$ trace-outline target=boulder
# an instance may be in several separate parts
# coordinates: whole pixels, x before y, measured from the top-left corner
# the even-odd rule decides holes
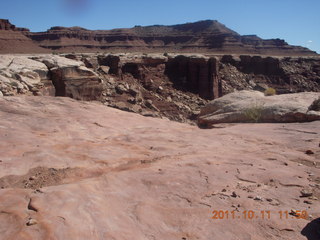
[[[91,57],[87,56],[89,57],[84,57],[81,59],[84,63],[87,68],[96,69],[99,67],[99,63],[98,62],[97,57]]]
[[[100,66],[99,69],[103,74],[109,74],[110,67],[108,66]]]
[[[80,65],[76,65],[72,66],[56,67],[51,69],[52,81],[56,89],[56,96],[65,96],[73,98],[80,100],[99,100],[102,94],[104,88],[101,80],[97,74],[84,66]]]
[[[34,94],[41,91],[42,88],[46,88],[49,95],[54,95],[54,89],[51,81],[48,81],[48,69],[46,65],[30,57],[26,56],[4,55],[0,57],[0,81],[1,85],[0,89],[5,96],[14,95],[22,93],[27,93]]]
[[[307,92],[269,96],[265,96],[262,92],[245,90],[243,91],[238,91],[224,96],[209,103],[202,109],[198,118],[198,122],[199,126],[208,127],[214,124],[223,123],[259,122],[281,123],[286,122],[307,122],[316,120],[320,120],[320,112],[318,111],[309,110],[309,108],[316,99],[320,97],[320,93],[314,92]]]
[[[46,65],[50,72],[51,79],[56,90],[56,96],[65,96],[73,98],[80,100],[99,100],[102,94],[103,88],[104,88],[101,80],[98,75],[92,70],[86,67],[84,62],[72,59],[57,55],[42,55],[44,56],[37,57],[36,60],[41,62]]]
[[[46,79],[47,77],[48,69],[45,64],[42,63],[29,58],[28,56],[21,56],[7,55],[4,55],[0,56],[0,69],[6,70],[12,73],[17,73],[34,72],[38,74],[41,79]]]

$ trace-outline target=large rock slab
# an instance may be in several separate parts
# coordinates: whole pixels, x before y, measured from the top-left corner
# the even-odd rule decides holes
[[[0,91],[2,91],[5,96],[10,96],[19,94],[36,95],[66,96],[81,100],[99,100],[104,89],[102,82],[97,73],[87,68],[83,62],[70,59],[62,56],[45,54],[32,56],[4,55],[0,56]]]
[[[43,95],[41,94],[54,95],[54,89],[51,81],[48,81],[48,69],[46,65],[40,62],[35,60],[30,56],[8,55],[0,55],[0,89],[5,95],[28,94]]]
[[[320,164],[319,133],[320,122],[292,124],[259,124],[219,125],[220,128],[204,130],[195,126],[146,117],[109,108],[97,103],[79,102],[68,98],[34,97],[0,97],[0,239],[66,239],[73,240],[92,239],[138,240],[159,239],[223,239],[288,240],[319,239],[317,219],[320,215],[319,168]],[[307,212],[306,219],[300,219],[288,214],[293,209]],[[212,211],[229,211],[229,218],[225,217],[213,219]],[[312,197],[301,197],[301,192],[311,191]],[[249,218],[245,211],[254,211],[254,218]],[[305,154],[306,150],[313,151],[311,155]]]
[[[317,99],[320,97],[320,93],[312,92],[304,92],[300,93],[266,96],[262,92],[245,90],[243,91],[237,91],[210,102],[201,111],[198,120],[198,124],[205,127],[213,124],[224,123],[258,122],[272,122],[276,123],[283,122],[306,122],[320,120],[320,112],[318,111],[309,110],[310,105]]]
[[[53,55],[49,55],[42,57],[36,59],[42,62],[50,69],[51,79],[55,87],[56,91],[56,96],[65,96],[80,100],[99,100],[104,89],[102,82],[97,73],[87,68],[83,62],[66,58],[61,56]]]

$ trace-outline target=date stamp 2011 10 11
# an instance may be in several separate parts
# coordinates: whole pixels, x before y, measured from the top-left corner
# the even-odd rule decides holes
[[[286,211],[288,210],[281,211],[283,210],[277,211],[263,210],[259,211],[249,210],[238,211],[232,210],[234,211],[224,210],[213,210],[211,219],[216,220],[229,219],[233,220],[237,219],[242,220],[266,219],[267,220],[275,217],[282,220],[291,219],[307,219],[308,215],[307,211],[303,210],[296,210]]]

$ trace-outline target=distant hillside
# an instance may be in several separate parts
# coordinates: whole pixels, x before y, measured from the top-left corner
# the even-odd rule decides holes
[[[301,56],[318,54],[306,48],[287,44],[284,40],[274,39],[265,40],[253,35],[242,36],[215,20],[208,20],[190,23],[168,26],[161,25],[147,26],[146,27],[138,26],[131,28],[116,29],[110,30],[89,30],[79,27],[53,27],[45,32],[34,33],[24,28],[17,28],[7,20],[0,20],[0,53],[17,52],[50,52],[54,51],[65,52],[94,52],[98,51],[125,52],[184,52],[217,53],[254,54],[277,55],[296,55]]]

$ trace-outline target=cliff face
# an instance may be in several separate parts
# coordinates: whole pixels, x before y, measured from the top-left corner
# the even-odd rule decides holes
[[[61,27],[53,27],[45,32],[33,33],[22,29],[16,28],[6,20],[2,20],[0,29],[18,31],[32,41],[44,51],[48,50],[52,51],[67,52],[94,52],[98,51],[123,52],[191,52],[214,53],[258,54],[273,55],[316,55],[316,53],[306,48],[288,45],[284,40],[276,39],[265,40],[253,35],[243,36],[233,31],[217,21],[209,20],[169,26],[157,25],[144,27],[136,26],[134,28],[92,31],[79,27],[73,27],[69,28]]]

